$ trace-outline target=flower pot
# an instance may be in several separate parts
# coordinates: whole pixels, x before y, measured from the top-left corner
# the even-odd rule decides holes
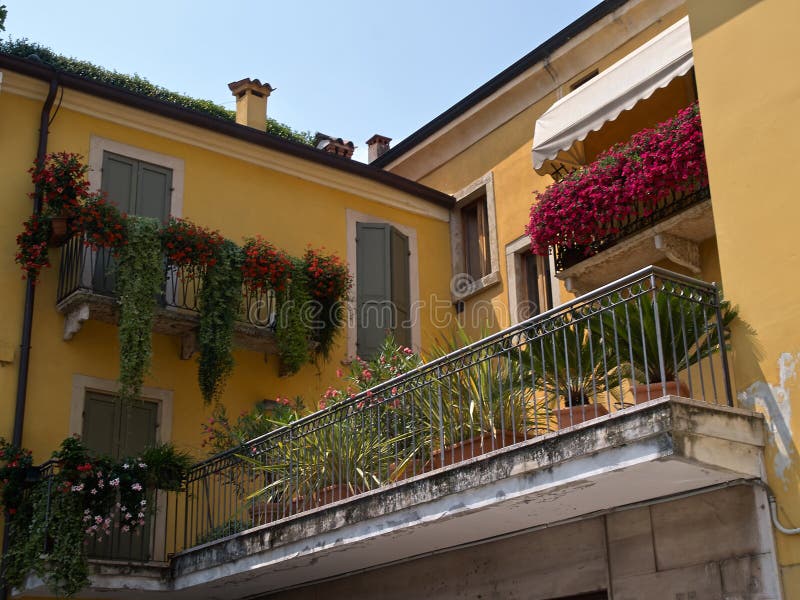
[[[253,527],[263,525],[291,516],[295,515],[303,510],[302,500],[293,500],[287,504],[280,502],[255,502],[248,507],[248,515]]]
[[[602,404],[596,404],[590,403],[583,405],[578,405],[554,410],[553,415],[559,429],[562,429],[576,425],[600,416],[608,415],[608,409]]]
[[[51,230],[48,240],[48,245],[51,247],[61,247],[71,236],[68,217],[64,216],[55,216],[50,219]]]
[[[395,463],[391,463],[388,468],[389,478],[390,482],[397,482],[420,474],[423,472],[425,464],[419,460],[408,460],[402,467]]]
[[[494,434],[486,433],[458,443],[453,444],[432,453],[431,458],[425,466],[427,471],[458,463],[524,440],[523,434],[510,431],[499,431]]]
[[[669,380],[662,385],[661,382],[646,384],[635,383],[635,404],[643,403],[649,400],[663,397],[666,395],[674,395],[689,398],[691,393],[688,386],[682,381]],[[663,389],[666,388],[666,393]]]
[[[323,488],[313,494],[309,508],[319,507],[327,504],[348,498],[362,492],[350,484],[334,484]]]

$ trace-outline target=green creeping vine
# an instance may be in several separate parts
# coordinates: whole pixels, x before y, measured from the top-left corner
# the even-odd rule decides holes
[[[116,272],[116,284],[120,307],[119,328],[120,359],[119,394],[122,399],[129,401],[139,397],[145,374],[149,371],[152,354],[152,326],[155,308],[164,280],[164,263],[160,249],[159,224],[155,219],[130,217],[127,222],[127,244],[120,247]]]
[[[242,250],[229,240],[225,240],[217,252],[217,260],[206,269],[200,294],[200,322],[198,335],[199,357],[198,381],[205,403],[218,399],[224,387],[224,382],[233,370],[234,362],[232,353],[234,326],[241,302],[242,294]]]

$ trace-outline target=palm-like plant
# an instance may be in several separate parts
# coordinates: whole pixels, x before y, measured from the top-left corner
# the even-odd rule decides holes
[[[349,413],[344,409],[329,419],[309,422],[292,432],[281,435],[264,455],[257,457],[239,456],[257,471],[265,472],[268,483],[249,497],[267,502],[283,502],[286,514],[291,513],[290,503],[307,508],[320,505],[382,486],[390,480],[390,465],[404,464],[415,453],[403,442],[410,435],[407,431],[395,436],[380,426],[382,405],[353,407]]]
[[[608,336],[608,344],[618,344],[622,358],[626,362],[629,373],[640,382],[657,383],[678,380],[678,374],[719,351],[722,342],[727,345],[731,335],[728,326],[739,312],[726,301],[721,302],[722,336],[718,328],[716,308],[694,298],[683,296],[668,285],[660,290],[629,298],[618,304],[604,316],[605,330],[612,333]],[[663,359],[663,374],[661,365]]]
[[[522,351],[514,339],[502,339],[466,355],[449,361],[442,366],[438,385],[433,390],[437,404],[431,404],[428,409],[436,426],[444,431],[445,444],[457,443],[474,436],[485,434],[496,436],[504,432],[518,433],[520,439],[531,430],[547,430],[547,417],[543,410],[537,410],[533,402],[532,383],[521,366]],[[458,327],[452,335],[435,345],[432,351],[432,359],[440,358],[474,342],[465,329]],[[487,337],[485,330],[480,337]]]
[[[550,408],[556,408],[562,399],[565,407],[580,406],[593,402],[598,403],[602,395],[618,397],[623,370],[614,355],[613,347],[606,343],[604,332],[599,317],[586,316],[570,313],[557,322],[548,322],[547,330],[541,327],[526,330],[527,340],[520,365],[529,370],[529,379],[534,382],[536,390],[541,390]]]

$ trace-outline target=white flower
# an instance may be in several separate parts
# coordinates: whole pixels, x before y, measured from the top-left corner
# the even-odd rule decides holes
[[[141,519],[145,517],[144,513],[140,512],[138,514],[138,518]]]
[[[130,531],[130,527],[128,525],[124,525],[122,528],[123,533],[124,532],[126,532]]]
[[[90,492],[92,495],[96,495],[98,493],[97,489],[94,488],[90,490]]]
[[[139,468],[143,469],[147,468],[147,465],[145,463],[141,462],[138,465]]]
[[[130,465],[127,463],[125,463],[122,465],[123,469],[127,469],[126,470],[130,468]]]
[[[113,487],[118,487],[120,483],[120,479],[118,478],[116,478],[112,480],[108,483]]]
[[[142,506],[146,506],[147,502],[144,498],[143,500],[140,501],[140,505]]]
[[[74,492],[79,492],[83,491],[84,487],[84,484],[80,484],[72,486],[71,491]]]
[[[141,484],[137,483],[133,483],[131,487],[132,490],[137,491],[137,492],[142,490],[142,488]]]

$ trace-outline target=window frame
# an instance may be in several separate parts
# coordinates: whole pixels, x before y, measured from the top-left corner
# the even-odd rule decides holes
[[[499,252],[498,246],[493,172],[488,172],[453,195],[456,201],[451,213],[451,249],[453,273],[453,280],[471,277],[468,286],[451,284],[451,296],[454,303],[461,302],[491,286],[500,282]],[[466,243],[464,236],[464,222],[462,211],[484,198],[487,223],[486,240],[488,247],[488,272],[479,279],[474,279],[467,274]]]
[[[409,317],[411,321],[411,348],[416,352],[421,351],[421,339],[419,275],[418,244],[417,232],[415,228],[384,218],[350,209],[346,209],[346,231],[347,241],[346,254],[348,266],[352,279],[352,290],[347,302],[347,345],[345,363],[354,360],[357,355],[358,327],[357,318],[357,288],[358,284],[357,271],[357,223],[376,223],[385,224],[395,228],[408,239],[409,305]]]
[[[526,254],[530,251],[530,237],[526,234],[506,245],[505,250],[506,258],[509,316],[511,324],[516,324],[522,321],[519,314],[522,302],[528,297],[527,288],[528,284],[525,267]],[[555,276],[554,256],[549,253],[547,257],[540,257],[541,261],[548,260],[550,270],[551,308],[555,308],[561,304],[559,281]],[[540,273],[540,292],[547,287]]]
[[[69,424],[69,436],[82,436],[83,431],[84,413],[87,394],[95,393],[115,396],[119,394],[119,381],[106,379],[80,374],[72,374],[72,385]],[[139,397],[144,400],[154,402],[158,405],[157,413],[156,436],[157,443],[165,443],[172,441],[173,418],[174,412],[174,390],[153,387],[143,386]],[[166,531],[167,524],[165,511],[159,511],[151,531],[151,554],[154,560],[165,560],[163,544],[156,544],[154,540],[163,539]],[[159,491],[158,505],[163,506],[166,501],[166,492]]]
[[[98,136],[92,135],[90,139],[89,164],[90,168],[88,178],[91,190],[97,191],[101,190],[103,160],[105,152],[107,152],[172,170],[172,187],[168,212],[173,217],[183,217],[183,204],[185,165],[183,159],[133,146]]]

